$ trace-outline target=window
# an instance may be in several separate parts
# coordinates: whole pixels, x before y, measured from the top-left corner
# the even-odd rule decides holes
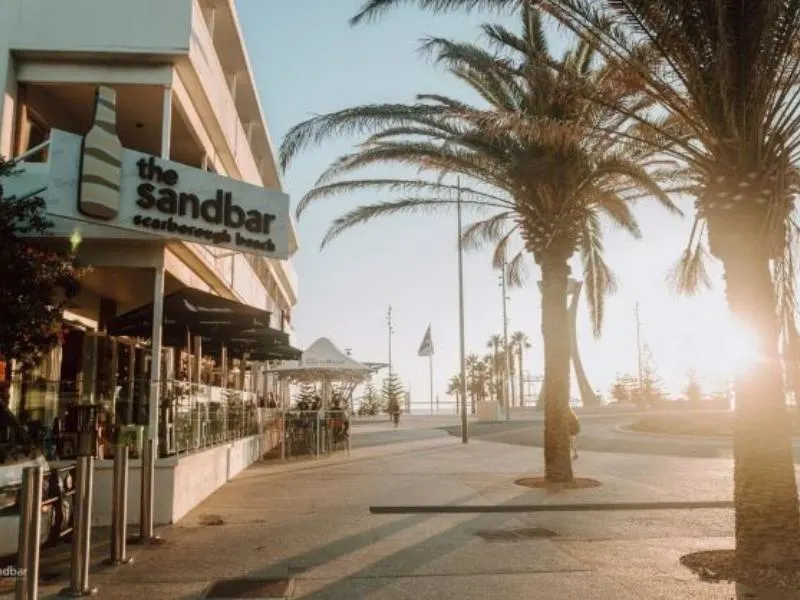
[[[20,106],[20,118],[17,145],[17,155],[21,155],[40,145],[48,140],[50,136],[50,128],[40,116],[26,105]],[[48,149],[46,148],[31,156],[26,158],[26,162],[45,162],[48,157]]]

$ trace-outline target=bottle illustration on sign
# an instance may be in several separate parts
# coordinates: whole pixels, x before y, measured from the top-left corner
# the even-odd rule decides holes
[[[102,86],[97,89],[94,110],[93,124],[83,140],[80,172],[79,201],[79,211],[86,215],[105,220],[113,218],[119,212],[120,200],[122,145],[117,135],[116,122],[116,90]]]

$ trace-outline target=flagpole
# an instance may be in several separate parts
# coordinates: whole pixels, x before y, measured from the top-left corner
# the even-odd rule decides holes
[[[434,416],[434,401],[433,382],[434,384],[433,377],[433,352],[431,351],[429,358],[429,364],[430,386],[430,397],[431,415]]]
[[[458,278],[459,312],[460,359],[460,375],[461,425],[462,443],[467,444],[469,439],[466,405],[466,361],[464,323],[465,319],[464,312],[463,255],[461,240],[462,226],[462,211],[460,177],[457,180],[457,217],[458,235],[457,239],[458,255]]]

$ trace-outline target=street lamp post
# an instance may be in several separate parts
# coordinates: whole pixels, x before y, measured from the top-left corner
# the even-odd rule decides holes
[[[387,315],[388,337],[388,365],[389,375],[391,378],[392,372],[392,333],[394,332],[392,324],[392,309],[391,304],[388,309]]]
[[[457,180],[457,216],[458,236],[457,240],[458,252],[458,284],[459,308],[460,384],[461,418],[461,425],[462,443],[466,444],[469,440],[468,429],[466,394],[466,365],[465,332],[464,290],[463,271],[463,251],[461,242],[462,224],[462,211],[460,177]]]
[[[505,417],[506,421],[510,421],[509,384],[509,354],[508,331],[507,304],[508,297],[507,294],[507,264],[504,259],[502,267],[501,283],[502,291],[502,307],[503,329],[503,337],[504,351],[502,392],[505,409]]]

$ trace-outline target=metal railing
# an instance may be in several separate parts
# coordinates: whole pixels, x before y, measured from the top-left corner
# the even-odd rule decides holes
[[[161,455],[179,455],[208,448],[223,443],[259,434],[261,428],[261,416],[256,395],[251,393],[182,382],[172,382],[162,390],[160,424],[161,422]]]
[[[290,410],[282,414],[282,427],[283,435],[281,447],[281,458],[328,455],[338,450],[350,451],[350,422],[345,412],[341,410],[318,411]]]
[[[79,403],[101,404],[101,421],[98,431],[98,458],[110,458],[113,454],[114,428],[125,426],[145,428],[148,422],[151,385],[148,379],[130,379],[96,380],[92,385],[79,381],[48,381],[40,379],[17,379],[11,381],[9,406],[26,429],[32,441],[43,453],[48,460],[72,459],[77,451],[77,437],[65,419],[68,408]],[[159,387],[159,412],[158,453],[161,457],[189,453],[258,434],[264,424],[263,403],[255,393],[171,379],[163,381]],[[131,458],[139,458],[142,448],[140,442],[131,445]],[[142,428],[141,441],[146,437]]]

